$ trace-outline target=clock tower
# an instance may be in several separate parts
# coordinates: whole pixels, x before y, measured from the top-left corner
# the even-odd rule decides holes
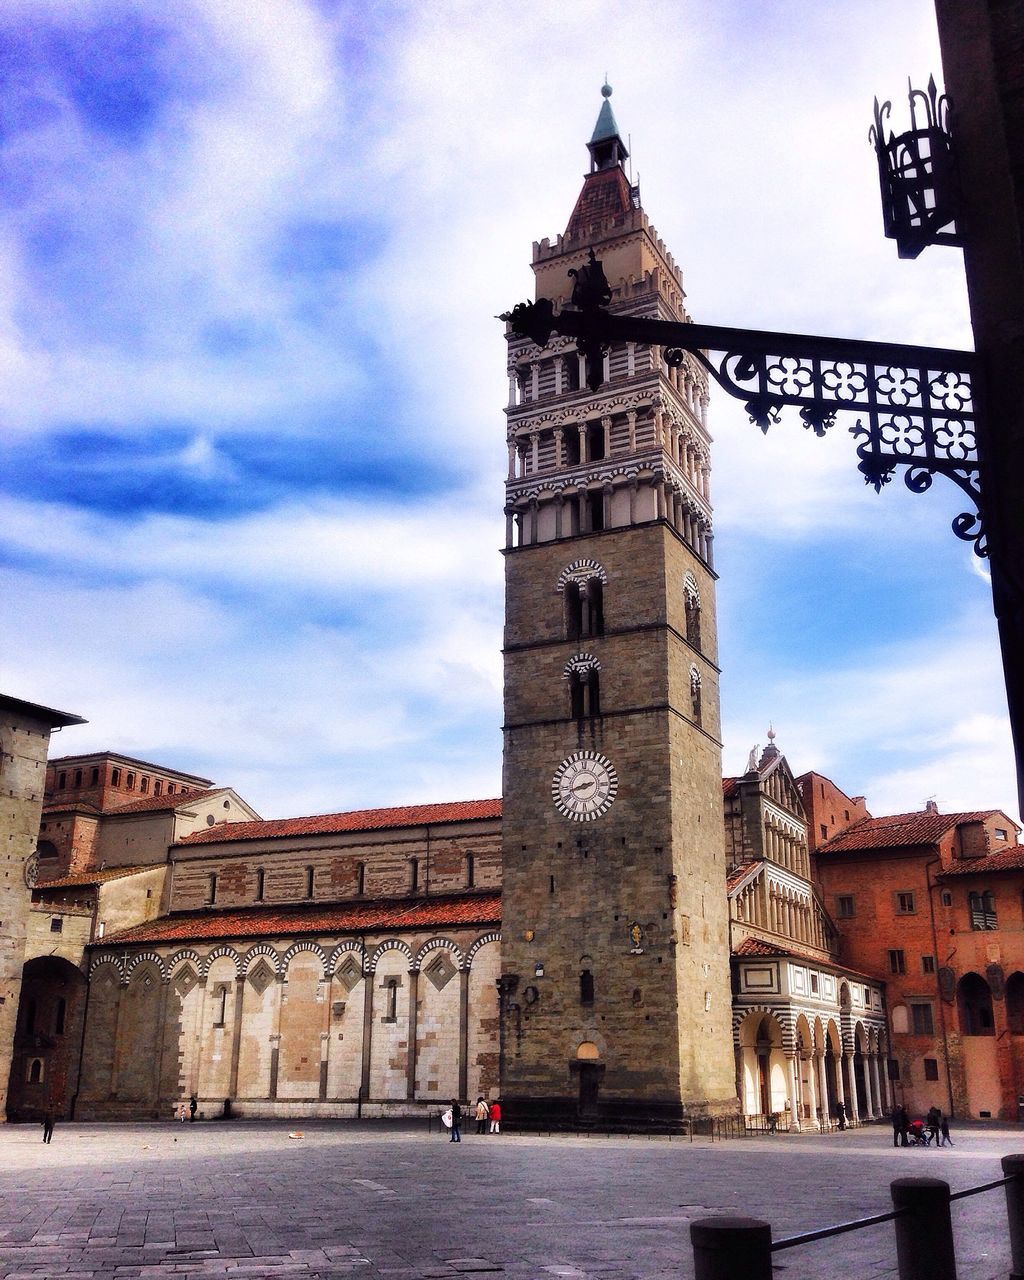
[[[706,378],[696,359],[669,368],[659,349],[637,344],[612,345],[604,355],[604,382],[596,394],[586,389],[586,369],[573,341],[555,336],[544,349],[510,334],[504,679],[503,918],[501,1001],[502,1098],[510,1121],[591,1119],[633,1125],[736,1110],[721,785],[720,733]],[[575,273],[594,251],[605,269],[615,313],[687,320],[681,274],[649,221],[623,167],[627,152],[613,116],[608,85],[589,149],[590,169],[564,234],[532,247],[537,294],[568,306]]]

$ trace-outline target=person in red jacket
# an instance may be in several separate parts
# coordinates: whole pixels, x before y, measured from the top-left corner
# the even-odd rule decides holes
[[[500,1133],[501,1109],[500,1102],[496,1100],[490,1104],[489,1118],[490,1116],[490,1133],[495,1134]]]

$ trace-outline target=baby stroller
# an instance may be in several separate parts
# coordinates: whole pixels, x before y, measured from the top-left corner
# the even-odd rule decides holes
[[[908,1133],[909,1145],[926,1146],[930,1144],[931,1136],[923,1119],[917,1118],[910,1123]]]

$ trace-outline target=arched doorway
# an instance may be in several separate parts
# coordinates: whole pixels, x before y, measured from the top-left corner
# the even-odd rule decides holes
[[[594,1120],[598,1114],[599,1086],[605,1067],[600,1061],[600,1051],[597,1045],[590,1041],[583,1041],[577,1047],[576,1058],[572,1065],[573,1069],[578,1075],[579,1092],[578,1097],[578,1118],[583,1121]]]
[[[78,1087],[78,1070],[84,1018],[86,979],[78,968],[60,957],[39,957],[24,965],[8,1092],[7,1113],[10,1120],[38,1121],[49,1108],[57,1118],[71,1116],[73,1099]]]

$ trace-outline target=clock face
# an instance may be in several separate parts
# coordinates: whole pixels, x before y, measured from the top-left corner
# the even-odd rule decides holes
[[[556,770],[552,782],[552,798],[557,809],[567,818],[574,821],[590,821],[601,817],[610,807],[617,793],[618,779],[614,767],[606,757],[594,751],[577,751],[565,759]]]

